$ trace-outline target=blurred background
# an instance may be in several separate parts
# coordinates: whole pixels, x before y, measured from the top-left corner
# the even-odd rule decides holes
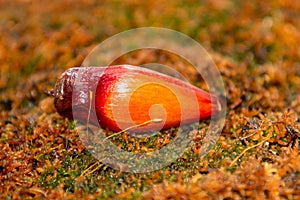
[[[133,0],[123,1],[97,1],[93,0],[81,1],[56,1],[46,2],[19,0],[14,2],[1,0],[0,5],[0,91],[11,88],[24,87],[23,77],[28,84],[27,78],[31,78],[36,82],[42,82],[36,85],[41,88],[43,81],[53,86],[57,77],[62,72],[70,67],[79,66],[87,54],[99,43],[110,36],[129,29],[148,26],[170,28],[186,34],[202,44],[212,55],[217,54],[230,59],[238,63],[242,63],[248,68],[259,65],[266,65],[264,70],[271,73],[275,81],[285,82],[285,77],[299,68],[300,40],[299,25],[299,13],[300,3],[288,0],[256,1],[203,0],[169,1],[162,0],[141,2]],[[297,78],[289,77],[295,82]],[[43,74],[46,70],[47,74]]]

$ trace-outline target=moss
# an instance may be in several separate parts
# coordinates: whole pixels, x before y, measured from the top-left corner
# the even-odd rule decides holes
[[[29,60],[27,64],[25,65],[24,70],[22,73],[25,73],[26,75],[30,74],[34,72],[36,66],[41,60],[43,58],[42,55],[39,55]]]

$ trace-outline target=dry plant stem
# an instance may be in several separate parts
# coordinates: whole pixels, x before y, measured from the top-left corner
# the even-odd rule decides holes
[[[47,193],[42,190],[38,188],[32,188],[28,190],[33,193],[35,193],[36,192],[41,194],[45,197],[47,197]]]
[[[266,141],[271,138],[272,134],[270,134],[270,135],[265,138],[265,139],[258,143],[252,146],[248,147],[242,152],[233,160],[229,166],[230,167],[231,167],[236,163],[239,158],[249,150],[258,146],[262,144]]]
[[[240,140],[244,140],[255,135],[257,133],[255,132],[251,134],[240,138]]]
[[[78,177],[82,177],[88,175],[92,173],[101,167],[102,166],[98,163],[100,163],[100,161],[95,162],[93,165],[92,165],[82,172],[82,174]],[[95,166],[97,164],[99,164],[100,165],[93,170],[89,172],[89,170]]]
[[[102,165],[103,167],[103,164],[100,164],[100,161],[96,162],[98,163],[98,166],[94,169],[86,174],[86,176],[87,176],[98,170]]]
[[[144,122],[140,124],[129,127],[123,130],[113,134],[105,138],[105,140],[106,140],[114,136],[118,135],[131,129],[145,125],[151,123],[151,122],[158,123],[162,122],[162,119],[158,118],[154,118],[156,119],[152,119]]]
[[[62,146],[64,144],[60,144],[54,147],[49,149],[49,151],[51,151],[58,148]]]
[[[87,129],[86,133],[87,139],[89,138],[88,125],[90,121],[90,116],[92,104],[92,100],[93,92],[91,91],[89,91],[89,95],[90,101],[89,108],[88,112],[87,121],[86,127]]]
[[[97,162],[96,162],[92,165],[82,172],[82,174],[78,177],[82,177],[88,175],[92,173],[101,167],[101,165],[99,163],[101,162],[99,161]],[[93,92],[91,91],[89,91],[90,104],[89,107],[87,119],[86,130],[87,128],[86,135],[88,139],[89,134],[88,130],[88,126],[90,119],[90,113],[92,104],[92,100]],[[97,164],[99,164],[100,165],[93,170],[89,172],[89,170],[95,166]]]

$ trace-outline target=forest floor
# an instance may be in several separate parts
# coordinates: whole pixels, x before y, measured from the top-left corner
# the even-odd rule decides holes
[[[300,199],[300,118],[300,12],[300,1],[283,0],[261,1],[198,0],[178,1],[106,1],[86,0],[72,1],[50,1],[44,3],[21,0],[15,1],[0,1],[0,182],[0,199],[44,198],[51,199],[108,199],[278,199]],[[79,66],[92,49],[102,41],[119,32],[135,28],[148,26],[169,28],[184,33],[203,45],[215,63],[223,79],[227,103],[225,125],[217,142],[204,157],[199,157],[199,150],[209,125],[209,120],[200,121],[190,133],[196,138],[183,155],[169,165],[153,172],[135,173],[118,171],[102,163],[93,157],[83,144],[73,121],[62,117],[56,112],[52,98],[46,95],[43,91],[53,88],[61,73],[71,67]],[[128,64],[139,65],[151,62],[157,62],[182,69],[183,63],[166,52],[149,50],[134,52],[115,61],[116,64]],[[159,148],[169,143],[174,136],[171,129],[159,133],[146,143],[122,133],[113,138],[114,142],[129,151],[136,151],[143,145],[146,152],[152,148]],[[195,79],[194,84],[201,86],[200,80]]]

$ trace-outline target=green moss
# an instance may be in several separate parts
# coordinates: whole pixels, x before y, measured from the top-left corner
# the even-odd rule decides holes
[[[39,177],[39,178],[38,182],[40,186],[48,188],[54,188],[59,184],[53,184],[53,179],[55,178],[52,178],[54,174],[54,169],[50,168],[47,168]]]
[[[0,138],[0,142],[2,143],[6,143],[8,139],[8,138],[2,135]]]
[[[5,198],[5,200],[12,200],[13,198],[12,194],[8,194]]]
[[[43,56],[42,55],[38,55],[29,60],[27,64],[25,66],[23,70],[23,74],[24,72],[26,76],[27,75],[33,73],[37,64],[43,59]]]
[[[53,168],[49,168],[42,173],[38,182],[42,187],[50,188],[54,188],[58,186],[60,183],[64,183],[64,190],[68,192],[74,192],[75,186],[76,178],[80,176],[85,168],[86,170],[87,163],[89,163],[94,159],[89,152],[84,152],[86,153],[79,154],[73,153],[75,154],[66,154],[66,155],[61,162],[61,166],[57,168],[56,169],[54,165]],[[50,154],[44,154],[40,157],[40,161],[42,161],[46,159],[50,159],[52,158],[48,155]],[[49,177],[51,177],[50,181]]]
[[[40,155],[37,157],[38,160],[42,162],[42,161],[49,160],[52,162],[54,159],[53,160],[52,155],[51,157],[49,153],[44,153]]]

